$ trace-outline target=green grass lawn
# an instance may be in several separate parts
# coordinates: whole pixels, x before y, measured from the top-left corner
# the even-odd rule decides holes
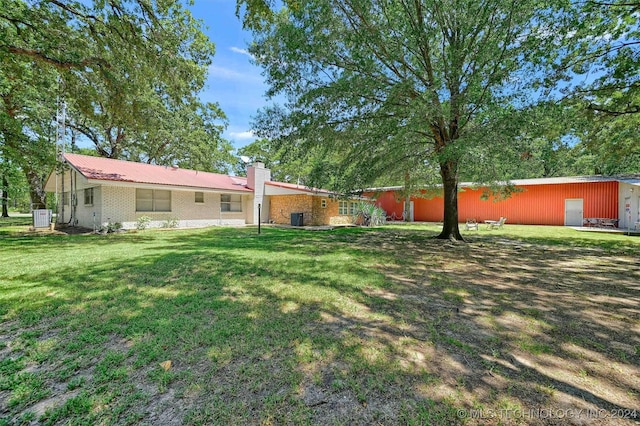
[[[534,408],[594,409],[623,414],[640,406],[640,238],[605,234],[590,234],[559,227],[506,226],[503,230],[466,232],[468,245],[434,240],[437,226],[409,225],[313,232],[268,228],[218,228],[97,235],[24,235],[15,222],[11,227],[0,225],[0,425],[39,424],[191,424],[538,424],[553,424],[521,414]],[[606,424],[633,424],[630,419],[601,419]],[[483,410],[485,418],[473,418],[471,410]]]
[[[21,233],[27,232],[28,228],[33,223],[32,217],[22,214],[17,214],[13,213],[15,214],[11,214],[9,218],[0,218],[0,237],[13,235]]]

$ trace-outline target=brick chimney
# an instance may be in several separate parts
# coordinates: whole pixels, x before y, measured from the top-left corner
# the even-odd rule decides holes
[[[264,164],[260,162],[255,162],[250,166],[248,167],[247,174],[247,187],[253,190],[254,194],[252,224],[258,224],[258,204],[262,204],[262,217],[267,218],[267,212],[265,212],[265,201],[264,197],[265,189],[265,182],[270,181],[271,179],[271,174],[269,169],[265,168]]]

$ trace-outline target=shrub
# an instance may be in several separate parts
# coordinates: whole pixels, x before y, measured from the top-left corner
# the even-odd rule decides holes
[[[354,222],[363,226],[380,226],[386,224],[386,212],[382,208],[378,207],[373,204],[365,202],[362,202],[357,205],[356,209],[356,213],[354,218]]]
[[[138,218],[136,222],[136,229],[139,230],[145,230],[149,225],[151,221],[150,217],[145,215]]]
[[[179,224],[179,219],[177,218],[169,218],[163,222],[162,227],[165,228],[177,228]]]
[[[106,225],[104,225],[100,228],[99,232],[104,234],[109,233],[119,232],[122,228],[122,223],[118,222],[113,222],[109,221]]]

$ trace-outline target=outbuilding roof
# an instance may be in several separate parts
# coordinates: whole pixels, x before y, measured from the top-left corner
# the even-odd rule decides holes
[[[640,174],[635,174],[631,175],[626,175],[619,177],[618,181],[628,184],[636,186],[640,186]]]
[[[538,178],[526,179],[517,179],[510,181],[511,184],[520,186],[531,185],[565,184],[582,183],[605,182],[610,182],[620,180],[614,177],[598,175],[592,175],[590,176],[581,176],[559,177]],[[467,182],[466,186],[472,186],[473,184]]]
[[[166,166],[156,165],[74,154],[64,154],[64,160],[90,181],[138,183],[218,190],[253,192],[247,186],[247,179],[243,177],[238,177]]]
[[[548,185],[557,184],[566,184],[585,183],[602,182],[625,181],[625,180],[619,177],[614,177],[598,175],[593,175],[589,176],[555,177],[542,178],[520,179],[515,179],[508,182],[499,182],[503,185],[509,184],[517,186]],[[367,192],[380,191],[394,191],[403,190],[404,186],[391,186],[387,187],[375,188],[366,189]],[[461,188],[470,188],[487,186],[487,184],[482,184],[471,182],[462,182],[457,185]],[[440,183],[436,187],[442,186]]]

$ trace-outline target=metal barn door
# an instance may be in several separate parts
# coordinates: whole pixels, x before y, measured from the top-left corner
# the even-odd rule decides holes
[[[583,199],[565,199],[565,215],[564,226],[583,226]]]
[[[619,227],[622,228],[632,228],[633,226],[632,212],[631,205],[631,197],[626,197],[624,201],[624,214],[622,219],[622,223],[619,223]]]

